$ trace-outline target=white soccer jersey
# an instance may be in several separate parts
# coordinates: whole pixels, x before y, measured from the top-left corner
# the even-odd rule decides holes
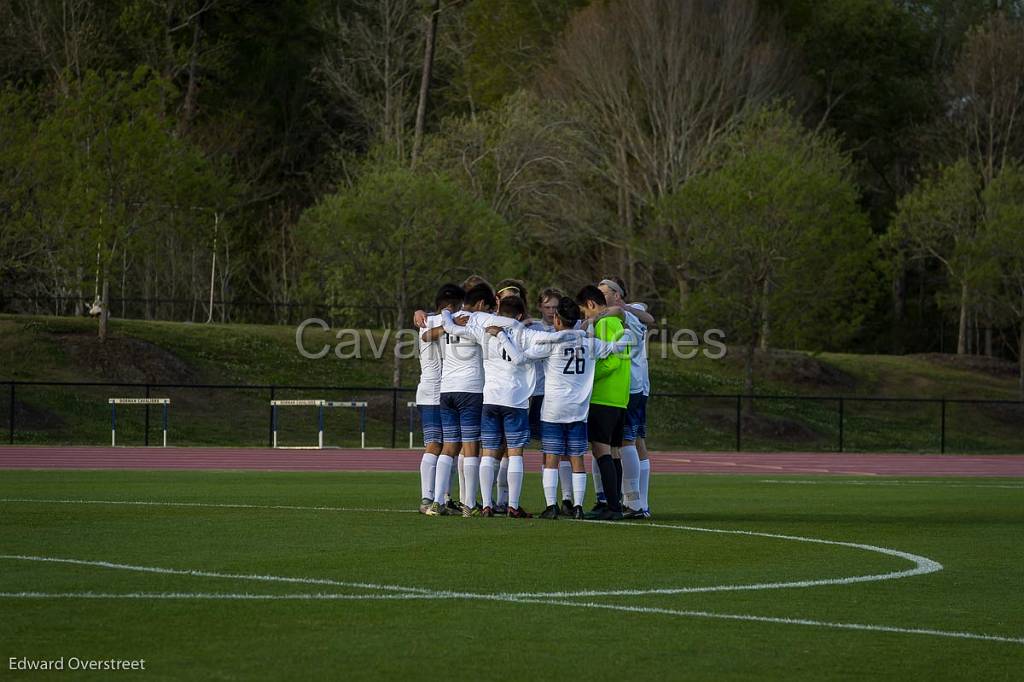
[[[637,343],[631,347],[630,394],[642,393],[649,394],[649,373],[647,351],[647,327],[632,313],[624,310],[625,322],[625,327],[633,332],[637,339]]]
[[[470,393],[483,393],[484,380],[481,347],[473,339],[450,333],[446,330],[439,340],[443,350],[442,378],[440,388],[441,393],[461,392]],[[451,320],[451,312],[443,311],[443,321]],[[468,311],[459,311],[454,316],[461,317],[469,315]]]
[[[421,336],[417,339],[421,371],[419,383],[417,387],[416,400],[416,405],[439,405],[441,388],[443,360],[442,338],[431,342],[424,342]],[[443,320],[440,314],[427,316],[426,325],[427,330],[442,326]]]
[[[559,334],[530,331],[514,320],[485,313],[477,313],[472,316],[468,324],[461,327],[453,324],[449,316],[444,318],[446,334],[477,343],[481,349],[484,374],[483,404],[506,406],[519,409],[527,408],[533,391],[536,377],[535,365],[514,364],[504,349],[500,341],[486,332],[487,326],[504,326],[524,345],[530,347],[535,343],[542,343],[564,338]]]
[[[537,360],[535,364],[536,374],[536,379],[533,394],[535,396],[544,395],[545,391],[545,379],[544,360]],[[550,332],[554,332],[554,327],[539,320],[535,320],[526,328],[535,331]]]
[[[534,344],[523,349],[516,340],[505,334],[499,335],[504,349],[514,363],[524,364],[543,359],[545,376],[545,396],[541,411],[541,420],[554,423],[569,423],[586,420],[588,416],[596,361],[623,350],[635,340],[631,332],[627,332],[617,342],[609,343],[595,338],[577,335],[561,342],[545,344]]]

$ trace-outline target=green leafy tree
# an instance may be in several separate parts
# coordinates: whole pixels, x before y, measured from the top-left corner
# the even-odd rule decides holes
[[[940,298],[944,306],[958,310],[958,355],[967,353],[967,335],[968,315],[977,278],[979,263],[975,242],[982,216],[981,189],[981,177],[969,161],[962,159],[953,164],[942,168],[935,177],[925,179],[900,201],[886,240],[892,251],[912,260],[930,259],[939,263],[947,276],[948,289]]]
[[[745,347],[745,391],[752,393],[754,349],[772,346],[819,350],[839,348],[856,333],[870,304],[877,278],[872,265],[876,246],[866,217],[858,205],[858,191],[851,179],[852,163],[832,136],[807,131],[792,115],[777,107],[760,111],[722,141],[714,165],[659,202],[655,210],[671,257],[684,254],[697,269],[697,285],[685,319],[704,326],[722,328],[733,344]]]
[[[1012,163],[1005,166],[983,193],[985,208],[985,219],[979,234],[977,249],[981,258],[979,282],[980,293],[985,300],[992,302],[997,315],[996,321],[1005,324],[1014,331],[1018,361],[1018,375],[1020,398],[1024,401],[1024,169],[1018,164]]]

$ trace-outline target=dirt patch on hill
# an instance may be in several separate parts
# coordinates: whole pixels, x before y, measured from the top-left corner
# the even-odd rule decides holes
[[[173,353],[146,341],[129,337],[109,337],[102,343],[92,334],[61,334],[55,336],[69,359],[80,368],[83,376],[92,376],[104,381],[114,381],[154,383],[196,383],[199,379],[198,372]]]
[[[930,353],[909,356],[941,366],[983,373],[1000,378],[1014,377],[1018,376],[1018,368],[1015,362],[998,358],[991,358],[982,356]]]
[[[855,377],[824,361],[807,354],[793,351],[777,350],[762,351],[758,350],[754,357],[755,381],[765,379],[812,388],[853,390],[858,382]],[[745,363],[742,349],[734,349],[727,357],[727,361],[741,367]]]
[[[745,412],[742,416],[742,435],[797,443],[812,442],[822,438],[819,434],[803,422],[774,415]],[[701,420],[713,425],[716,429],[724,431],[735,429],[736,421],[735,411],[711,410],[703,410],[699,412]]]

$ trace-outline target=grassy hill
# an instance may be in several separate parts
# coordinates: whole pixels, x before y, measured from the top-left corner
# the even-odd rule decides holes
[[[337,387],[344,390],[275,388],[275,398],[321,398],[368,401],[368,444],[390,447],[393,421],[397,445],[408,443],[408,400],[413,399],[419,366],[414,359],[403,363],[402,392],[391,391],[393,360],[388,348],[375,359],[369,351],[383,342],[383,331],[360,332],[363,358],[342,360],[330,353],[320,360],[306,359],[297,351],[294,327],[196,324],[113,320],[106,344],[95,339],[95,321],[73,318],[0,316],[0,381],[81,381],[197,385],[291,385]],[[846,450],[939,451],[940,403],[874,402],[860,398],[966,399],[1016,400],[1015,366],[995,360],[937,355],[879,356],[778,351],[757,357],[757,395],[770,397],[744,404],[741,434],[742,449],[835,450],[839,436],[839,400],[843,396],[843,442]],[[656,395],[650,406],[650,444],[656,448],[735,449],[736,440],[736,395],[742,388],[742,362],[735,352],[716,362],[702,355],[684,361],[656,342],[650,346],[652,382]],[[170,440],[175,444],[266,445],[268,434],[270,389],[186,388],[151,388],[151,396],[172,398]],[[142,397],[142,387],[18,386],[15,407],[16,443],[109,443],[109,397]],[[950,452],[1024,452],[1024,405],[992,404],[980,405],[949,402],[946,406],[946,449]],[[283,408],[280,417],[280,438],[288,444],[311,444],[316,437],[313,408]],[[342,409],[327,413],[327,442],[340,445],[358,445],[358,414]],[[125,443],[142,441],[144,408],[125,407],[119,411],[119,437]],[[334,333],[311,329],[304,335],[304,346],[311,351],[340,344]],[[9,390],[5,385],[0,400],[0,425],[6,427],[10,408]],[[157,436],[158,414],[151,411],[151,439]]]

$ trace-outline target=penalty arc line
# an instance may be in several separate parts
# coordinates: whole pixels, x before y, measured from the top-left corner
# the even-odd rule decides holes
[[[521,604],[537,604],[608,610],[630,613],[805,626],[831,629],[933,636],[957,639],[989,641],[1024,645],[1024,639],[990,634],[853,623],[822,621],[811,619],[777,617],[689,610],[684,610],[550,599],[533,599],[504,594],[488,594],[441,591],[380,585],[380,589],[411,590],[415,593],[358,595],[352,594],[286,594],[282,595],[238,593],[76,593],[0,592],[0,598],[124,599],[192,599],[203,600],[306,601],[448,599],[482,600]],[[80,560],[4,555],[0,559],[36,560],[97,566],[127,570],[211,577],[212,572],[137,566]],[[325,579],[295,578],[280,576],[239,576],[213,573],[218,577],[233,577],[273,582],[354,585]]]

